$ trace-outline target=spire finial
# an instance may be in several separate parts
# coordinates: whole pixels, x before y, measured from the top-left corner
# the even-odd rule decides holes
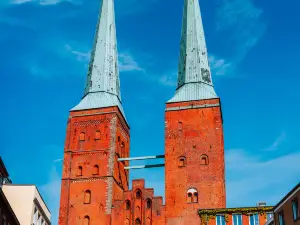
[[[180,54],[178,70],[178,80],[176,93],[172,99],[167,102],[176,102],[196,100],[218,98],[214,90],[211,75],[208,59],[207,51],[202,20],[200,11],[199,0],[184,0],[184,8],[182,24],[182,30],[180,48]]]
[[[118,106],[125,117],[121,103],[120,87],[120,83],[118,65],[118,58],[117,47],[116,32],[114,6],[114,0],[102,0],[101,14],[99,16],[97,27],[95,35],[94,44],[91,56],[84,95],[80,103],[72,109],[72,111],[113,106]]]

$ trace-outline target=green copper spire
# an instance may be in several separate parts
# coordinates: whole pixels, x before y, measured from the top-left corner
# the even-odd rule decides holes
[[[172,99],[167,102],[176,102],[196,100],[218,98],[214,90],[212,80],[211,73],[209,65],[206,45],[202,20],[201,16],[199,3],[198,0],[184,0],[184,8],[182,25],[182,29],[180,49],[180,54],[178,70],[178,80],[176,93]]]
[[[115,16],[114,7],[114,0],[103,0],[102,3],[101,12],[97,26],[93,49],[91,56],[84,95],[80,103],[72,109],[72,111],[96,108],[100,108],[114,106],[118,106],[124,117],[125,117],[121,103],[120,86],[118,63],[117,43],[116,36]]]

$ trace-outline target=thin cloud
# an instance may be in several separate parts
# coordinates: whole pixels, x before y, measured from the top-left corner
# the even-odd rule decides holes
[[[122,52],[120,53],[119,54],[119,70],[123,72],[134,71],[138,71],[145,72],[145,71],[134,58],[134,56],[128,52]]]
[[[265,157],[261,154],[250,154],[241,149],[226,150],[226,165],[227,183],[226,181],[227,197],[228,203],[230,207],[248,204],[253,206],[257,201],[266,201],[270,204],[274,204],[281,199],[279,198],[274,198],[271,196],[282,196],[287,193],[290,187],[290,184],[295,184],[299,181],[300,171],[300,152],[291,153],[277,158]],[[273,193],[270,197],[268,194],[271,189]],[[274,175],[278,175],[275,180]],[[243,202],[239,201],[243,198]],[[280,175],[284,174],[284,176]]]
[[[284,132],[282,132],[276,139],[272,144],[272,145],[264,149],[266,151],[274,151],[278,150],[278,149],[286,139],[286,133]]]
[[[213,73],[213,74],[221,76],[227,74],[227,73],[231,68],[232,64],[231,63],[226,61],[225,59],[221,58],[217,58],[216,56],[212,55],[209,58],[210,66]]]
[[[216,32],[219,36],[222,32],[226,32],[226,45],[233,45],[231,52],[233,53],[229,59],[219,59],[215,57],[211,58],[213,70],[215,70],[217,75],[223,75],[228,73],[228,69],[232,69],[236,68],[239,63],[244,59],[251,49],[255,47],[258,42],[264,34],[266,29],[266,24],[263,20],[262,16],[263,14],[263,10],[259,8],[254,4],[252,0],[223,0],[219,8],[217,8],[216,19],[217,22],[216,27]]]

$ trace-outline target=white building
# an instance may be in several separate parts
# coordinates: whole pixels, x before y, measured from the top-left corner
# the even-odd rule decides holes
[[[6,184],[2,186],[2,189],[13,210],[15,213],[21,225],[49,225],[51,224],[50,220],[51,214],[35,185],[18,185]]]

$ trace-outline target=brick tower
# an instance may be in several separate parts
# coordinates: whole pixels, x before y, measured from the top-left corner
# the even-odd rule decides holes
[[[93,50],[91,57],[84,96],[78,105],[71,109],[67,125],[67,131],[64,152],[64,159],[62,179],[60,208],[59,217],[59,225],[107,225],[112,224],[112,210],[114,207],[114,202],[123,199],[123,190],[128,190],[128,172],[123,168],[129,163],[119,162],[116,160],[120,157],[129,157],[129,127],[124,114],[121,102],[116,39],[116,35],[114,9],[114,0],[102,0],[101,15],[98,22]]]
[[[197,209],[212,208],[220,208],[225,207],[225,198],[224,149],[223,138],[222,117],[220,101],[215,92],[212,82],[202,22],[198,0],[184,0],[184,6],[179,64],[178,83],[175,95],[166,103],[165,124],[165,154],[166,214],[166,225],[172,225],[187,224],[192,225],[201,223],[197,214]]]

